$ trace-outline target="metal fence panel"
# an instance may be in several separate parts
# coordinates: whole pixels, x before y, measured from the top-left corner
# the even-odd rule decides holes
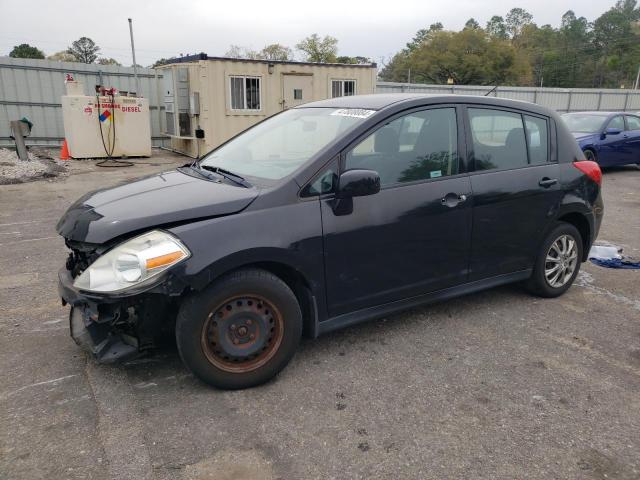
[[[571,89],[527,87],[499,87],[489,95],[496,97],[527,101],[534,103],[562,112],[588,111],[592,110],[613,111],[640,111],[640,91],[636,90],[610,89]],[[493,89],[489,86],[447,85],[412,84],[389,82],[377,82],[376,93],[402,93],[449,94],[478,95],[484,95]]]
[[[62,118],[61,97],[66,91],[64,83],[66,73],[72,73],[76,80],[83,82],[86,94],[93,94],[95,85],[113,86],[121,91],[136,92],[136,86],[133,69],[129,67],[43,60],[0,57],[0,145],[13,145],[10,139],[9,121],[27,117],[34,123],[34,128],[28,144],[59,145],[64,138],[64,130]],[[165,140],[161,133],[161,115],[164,105],[158,105],[158,82],[163,76],[154,69],[138,68],[138,75],[142,97],[149,98],[152,138],[153,145],[163,145]]]

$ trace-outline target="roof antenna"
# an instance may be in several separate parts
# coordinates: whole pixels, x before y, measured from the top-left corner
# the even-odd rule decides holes
[[[499,86],[497,83],[496,86],[495,86],[484,95],[484,96],[488,96],[495,91],[496,91]]]

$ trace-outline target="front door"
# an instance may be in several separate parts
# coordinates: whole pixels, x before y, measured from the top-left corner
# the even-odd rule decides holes
[[[326,280],[328,311],[331,316],[386,303],[464,283],[467,276],[471,220],[471,204],[469,179],[462,167],[458,142],[458,117],[455,106],[420,110],[398,116],[368,135],[342,155],[342,170],[367,169],[378,171],[381,179],[381,191],[375,195],[352,198],[346,207],[330,197],[321,199],[325,257]]]
[[[291,108],[304,103],[310,102],[312,99],[313,75],[305,75],[283,74],[283,109]]]
[[[532,268],[539,244],[545,233],[544,229],[556,210],[560,199],[559,168],[551,148],[551,130],[548,118],[501,109],[468,107],[468,123],[470,132],[469,147],[473,158],[474,170],[470,175],[472,191],[474,195],[472,245],[469,280],[473,281],[499,275],[513,273]]]
[[[631,149],[627,142],[628,138],[625,131],[625,123],[623,115],[617,115],[611,119],[605,127],[605,132],[607,128],[614,128],[620,131],[620,133],[614,134],[606,134],[605,138],[600,143],[600,150],[598,156],[598,163],[603,166],[623,165],[628,163],[632,163]]]

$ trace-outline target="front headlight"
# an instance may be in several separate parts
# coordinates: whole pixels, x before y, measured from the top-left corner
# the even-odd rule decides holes
[[[74,287],[86,291],[106,293],[119,291],[142,284],[155,277],[164,271],[189,257],[191,253],[177,238],[166,232],[154,230],[124,242],[97,259],[74,281]]]

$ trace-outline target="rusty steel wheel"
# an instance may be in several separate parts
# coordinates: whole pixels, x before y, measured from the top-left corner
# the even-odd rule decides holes
[[[209,314],[203,327],[201,336],[202,348],[208,360],[219,369],[229,372],[238,373],[250,372],[260,367],[270,360],[278,349],[283,337],[284,328],[282,315],[275,306],[264,297],[257,295],[239,295],[228,299],[221,303]]]
[[[296,296],[288,285],[273,273],[256,268],[248,268],[232,272],[218,279],[201,291],[193,293],[185,298],[180,307],[176,321],[176,343],[183,362],[196,376],[205,382],[218,388],[233,389],[247,388],[265,383],[278,374],[294,356],[302,334],[302,312]]]

